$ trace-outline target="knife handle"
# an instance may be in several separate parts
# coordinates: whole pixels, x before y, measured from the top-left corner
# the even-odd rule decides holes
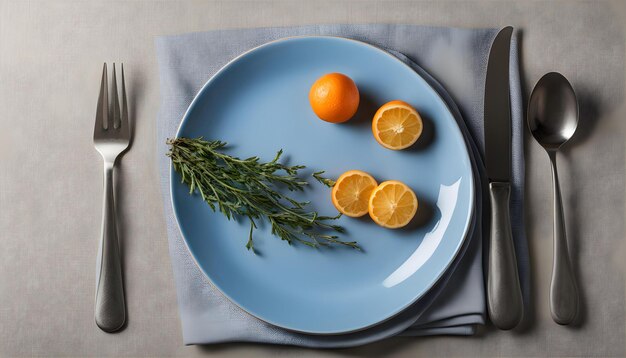
[[[502,182],[491,182],[489,186],[491,209],[490,242],[487,286],[488,310],[491,321],[498,329],[507,330],[514,328],[521,321],[523,314],[523,305],[515,253],[513,244],[509,211],[509,203],[511,188],[510,183]]]

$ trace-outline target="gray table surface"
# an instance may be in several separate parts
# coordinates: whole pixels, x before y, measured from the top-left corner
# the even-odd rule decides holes
[[[624,356],[626,352],[624,238],[626,109],[624,105],[625,6],[614,2],[364,1],[226,1],[212,2],[142,1],[1,1],[0,6],[0,356],[216,356],[225,357],[304,356],[352,357],[477,356]],[[559,327],[549,318],[548,297],[552,250],[551,191],[548,159],[538,146],[527,138],[527,225],[531,254],[533,282],[533,307],[524,326],[513,332],[498,332],[491,328],[482,329],[478,337],[397,338],[353,349],[320,351],[288,347],[231,344],[214,347],[186,347],[182,344],[174,287],[159,193],[155,153],[155,118],[159,102],[154,36],[226,28],[314,24],[318,23],[402,23],[467,27],[493,27],[511,24],[522,29],[522,68],[526,95],[542,73],[557,69],[571,80],[581,99],[581,129],[559,159],[568,234],[582,292],[583,314],[577,327]],[[118,179],[129,323],[122,333],[110,335],[99,331],[93,321],[95,258],[101,218],[102,167],[91,140],[101,66],[104,61],[124,61],[135,127],[135,142],[122,161]]]

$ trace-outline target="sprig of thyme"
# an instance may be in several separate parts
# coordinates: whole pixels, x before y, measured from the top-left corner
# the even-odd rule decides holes
[[[319,182],[330,188],[332,188],[336,183],[336,181],[331,179],[325,178],[322,175],[326,172],[324,171],[320,171],[313,173],[313,175],[312,176]]]
[[[214,212],[218,210],[229,219],[239,217],[247,217],[250,222],[250,230],[246,247],[254,251],[253,232],[257,227],[257,221],[264,219],[270,223],[272,234],[289,243],[298,242],[311,247],[317,247],[337,244],[359,249],[357,242],[341,241],[335,233],[344,233],[343,227],[330,223],[341,216],[321,216],[315,211],[307,210],[308,201],[296,201],[277,190],[277,186],[285,187],[288,191],[302,191],[308,182],[298,177],[299,171],[305,167],[301,165],[288,166],[279,162],[283,150],[279,150],[271,162],[261,162],[257,156],[242,159],[222,153],[227,143],[220,141],[207,141],[200,137],[195,139],[185,138],[168,139],[167,143],[171,147],[167,154],[171,159],[174,169],[182,176],[182,182],[188,185],[191,193],[198,192]],[[321,178],[322,172],[317,172],[312,175],[318,180],[327,185],[333,180]]]

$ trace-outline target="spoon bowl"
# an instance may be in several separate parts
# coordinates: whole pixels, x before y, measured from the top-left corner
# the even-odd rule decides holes
[[[578,123],[578,102],[574,91],[571,85],[565,77],[559,73],[555,72],[550,72],[542,77],[535,86],[530,97],[528,112],[528,125],[533,136],[544,148],[549,149],[556,150],[571,138],[576,130]]]
[[[573,88],[564,76],[558,73],[552,72],[543,76],[535,86],[531,94],[528,111],[528,125],[533,136],[537,141],[547,152],[551,163],[553,187],[554,219],[554,252],[552,278],[550,289],[550,307],[553,320],[558,324],[565,325],[572,323],[578,314],[579,299],[577,285],[571,265],[568,251],[563,211],[557,169],[556,154],[559,148],[573,136],[578,124],[578,102]]]

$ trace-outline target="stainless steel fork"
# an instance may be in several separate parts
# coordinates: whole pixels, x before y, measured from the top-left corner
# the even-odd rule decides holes
[[[122,328],[126,320],[126,312],[123,283],[120,250],[119,245],[114,198],[113,175],[116,160],[120,154],[128,148],[131,136],[129,124],[123,65],[121,67],[121,110],[118,96],[115,64],[113,64],[112,87],[112,102],[109,104],[107,78],[107,67],[105,62],[103,70],[94,131],[94,145],[101,155],[104,163],[104,180],[103,213],[101,239],[97,267],[97,280],[95,306],[95,320],[98,327],[107,332],[114,332]]]

